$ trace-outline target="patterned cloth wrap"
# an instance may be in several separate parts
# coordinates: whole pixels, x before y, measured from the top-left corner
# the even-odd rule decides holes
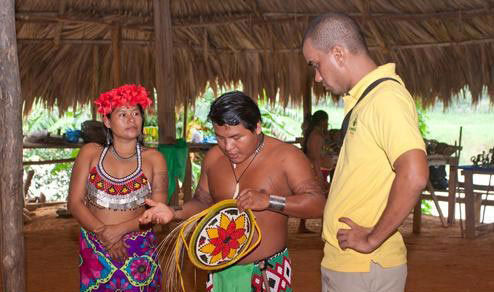
[[[111,259],[110,254],[99,241],[94,233],[87,231],[81,227],[80,238],[80,291],[138,291],[142,292],[161,291],[161,271],[158,262],[156,248],[158,242],[153,232],[149,230],[141,232],[134,232],[126,234],[123,239],[128,246],[127,250],[128,258],[123,262]]]
[[[234,265],[218,272],[209,272],[206,287],[206,292],[267,292],[265,288],[261,267],[263,263],[266,267],[266,274],[270,287],[269,292],[277,292],[281,291],[292,292],[291,279],[292,273],[291,262],[288,253],[287,248],[263,260],[248,264]]]

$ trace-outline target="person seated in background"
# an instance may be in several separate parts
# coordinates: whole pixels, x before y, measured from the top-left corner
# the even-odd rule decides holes
[[[325,111],[319,110],[312,115],[304,132],[304,139],[302,143],[302,149],[311,162],[323,189],[328,190],[329,188],[329,183],[327,180],[327,173],[334,168],[334,162],[331,156],[326,153],[325,148],[327,141],[328,115]]]
[[[312,165],[317,178],[317,179],[326,194],[329,189],[329,183],[327,179],[329,173],[334,167],[333,158],[326,153],[325,148],[327,135],[328,121],[328,114],[324,111],[318,110],[309,118],[305,120],[306,126],[303,125],[303,132],[304,138],[302,142],[302,149],[303,151],[309,159]],[[299,227],[299,233],[307,233],[309,231],[305,225],[305,219],[301,219]]]

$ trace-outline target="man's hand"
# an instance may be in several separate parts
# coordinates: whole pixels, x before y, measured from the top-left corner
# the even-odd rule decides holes
[[[257,191],[253,189],[244,189],[239,195],[237,203],[237,206],[240,211],[242,211],[246,209],[250,209],[255,211],[259,211],[266,210],[269,206],[269,194],[262,192]]]
[[[146,205],[152,207],[148,209],[140,216],[139,221],[142,224],[154,223],[157,224],[167,224],[175,218],[175,211],[164,203],[157,202],[150,199],[145,200]]]
[[[99,240],[106,249],[109,250],[111,249],[113,245],[117,243],[121,239],[125,232],[121,227],[120,229],[120,225],[105,225],[97,231],[95,232]]]
[[[369,240],[369,236],[373,230],[371,228],[367,228],[360,226],[352,221],[351,219],[345,217],[341,217],[339,221],[348,225],[351,229],[339,229],[337,232],[337,238],[339,245],[342,250],[349,248],[361,253],[370,253],[374,251],[378,246],[378,244],[374,243]]]
[[[121,262],[124,262],[128,256],[127,251],[128,245],[122,240],[117,241],[108,251],[110,254],[111,258]]]

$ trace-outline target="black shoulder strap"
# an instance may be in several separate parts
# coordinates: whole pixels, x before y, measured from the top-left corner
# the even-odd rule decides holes
[[[376,80],[367,87],[359,98],[355,105],[353,107],[345,116],[341,126],[341,131],[340,135],[341,139],[340,141],[340,145],[342,145],[345,136],[347,131],[350,118],[353,110],[357,105],[368,93],[382,82],[388,80],[392,80],[399,83],[399,81],[393,78],[386,77],[384,78],[378,79]]]

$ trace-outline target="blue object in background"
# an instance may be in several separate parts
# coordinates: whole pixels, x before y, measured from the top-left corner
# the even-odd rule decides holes
[[[79,142],[79,138],[81,138],[81,131],[79,130],[72,130],[70,129],[66,131],[64,137],[67,142],[72,143],[77,143]]]
[[[203,142],[206,143],[210,143],[214,144],[218,142],[217,141],[216,136],[207,136],[203,138]]]

